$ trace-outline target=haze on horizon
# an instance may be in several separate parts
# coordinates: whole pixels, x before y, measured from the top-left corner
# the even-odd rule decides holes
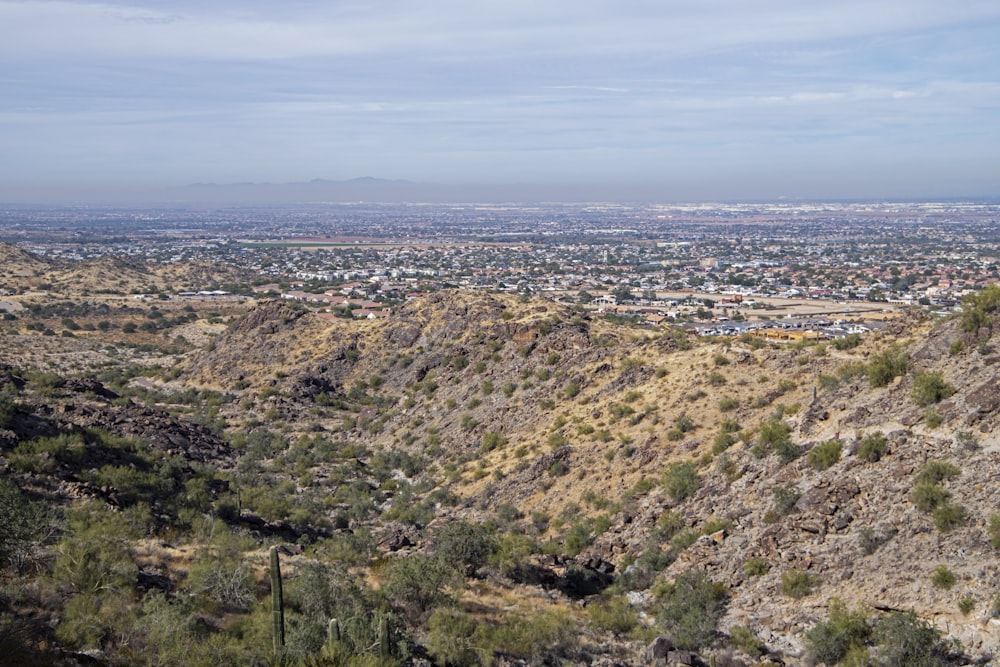
[[[0,202],[45,202],[185,197],[191,183],[287,183],[366,176],[454,186],[447,192],[524,194],[526,198],[702,200],[717,199],[925,198],[1000,195],[996,175],[1000,173],[1000,4],[990,0],[839,0],[824,2],[708,0],[704,2],[580,1],[469,3],[452,0],[311,2],[114,0],[0,1]]]

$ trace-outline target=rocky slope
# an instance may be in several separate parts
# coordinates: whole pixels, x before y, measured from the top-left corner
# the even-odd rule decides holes
[[[655,333],[618,327],[548,303],[524,303],[496,296],[446,292],[407,305],[387,323],[329,322],[280,304],[262,304],[186,366],[192,380],[245,392],[231,418],[253,411],[294,430],[329,429],[381,449],[406,449],[451,470],[449,488],[467,500],[454,514],[488,519],[502,506],[553,517],[606,515],[610,525],[585,550],[581,558],[613,564],[621,571],[653,549],[667,549],[679,529],[698,538],[657,576],[668,579],[693,567],[726,584],[731,596],[723,627],[746,626],[771,649],[790,657],[803,656],[803,632],[823,618],[831,597],[874,610],[913,609],[978,656],[989,656],[1000,640],[992,601],[1000,585],[986,524],[1000,503],[995,476],[1000,455],[995,426],[1000,416],[1000,371],[987,342],[977,346],[954,320],[933,325],[918,319],[889,328],[850,350],[830,346],[759,347],[749,340],[693,341],[677,331]],[[956,465],[960,474],[943,483],[963,515],[945,531],[935,527],[933,516],[916,508],[913,493],[920,466],[935,459]],[[862,365],[897,343],[910,361],[910,370],[883,387],[872,388]],[[936,371],[955,393],[928,409],[912,398],[916,376]],[[678,462],[693,462],[699,486],[691,495],[671,493],[665,474]],[[776,419],[789,427],[792,450],[785,455],[761,450],[762,431]],[[792,570],[806,572],[813,586],[802,598],[783,594],[782,576]],[[877,460],[857,454],[864,437],[882,434],[887,448]],[[818,465],[806,452],[833,439],[841,444],[833,459]],[[932,584],[933,573],[944,566],[958,578],[950,589]],[[719,443],[720,426],[726,419],[738,425],[729,445]],[[651,600],[642,588],[629,597],[639,607]],[[793,498],[778,509],[775,489]],[[561,541],[560,530],[551,526],[545,536]],[[971,600],[972,611],[959,611],[961,599]]]

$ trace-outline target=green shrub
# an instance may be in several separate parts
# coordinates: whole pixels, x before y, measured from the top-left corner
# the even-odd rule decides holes
[[[988,533],[992,547],[995,549],[1000,550],[1000,514],[994,513],[989,516],[988,521]]]
[[[860,529],[859,534],[859,543],[863,552],[867,555],[871,555],[876,551],[888,540],[888,536],[879,535],[872,527],[865,527]]]
[[[744,626],[732,626],[729,631],[729,645],[741,650],[750,656],[755,658],[764,655],[767,651],[765,644],[748,628]]]
[[[912,396],[916,404],[923,407],[942,401],[955,393],[955,388],[945,382],[940,372],[924,372],[916,374],[913,381]]]
[[[789,513],[801,496],[801,493],[794,483],[790,482],[781,485],[772,486],[772,493],[774,500],[774,509],[778,514],[783,515]]]
[[[754,557],[749,559],[744,566],[744,571],[747,577],[761,576],[768,573],[770,569],[770,565],[765,559]]]
[[[948,646],[942,641],[940,633],[934,628],[917,617],[913,611],[907,612],[893,612],[879,621],[874,633],[880,667],[942,667],[948,664],[946,658]]]
[[[806,633],[805,642],[809,659],[814,662],[822,662],[828,665],[838,664],[852,649],[863,648],[873,632],[864,611],[860,609],[852,611],[838,598],[833,598],[828,605],[828,621],[816,625]]]
[[[936,410],[932,408],[928,408],[923,415],[924,422],[927,427],[932,429],[940,426],[943,422],[943,416]]]
[[[629,605],[625,597],[617,596],[608,600],[604,600],[588,605],[586,609],[591,625],[601,631],[608,632],[618,635],[626,635],[639,626],[639,619],[637,614]]]
[[[950,569],[943,565],[939,565],[935,569],[931,576],[931,580],[934,586],[948,590],[957,582],[957,577]]]
[[[699,487],[700,481],[696,468],[691,462],[672,464],[663,475],[663,485],[670,496],[677,501],[685,499],[694,494]]]
[[[967,616],[975,607],[975,599],[968,595],[966,595],[959,599],[958,606],[960,611],[963,615]]]
[[[697,650],[711,646],[715,641],[717,624],[724,614],[728,596],[724,587],[720,584],[713,582],[700,572],[688,572],[678,576],[674,581],[663,589],[659,597],[659,605],[658,618],[667,634],[678,648],[689,650]]]
[[[780,447],[785,450],[791,443],[790,432],[791,431],[789,425],[779,418],[773,418],[761,424],[757,445],[754,453],[758,455],[763,456]]]
[[[734,410],[739,407],[740,403],[738,399],[734,397],[727,397],[720,399],[718,404],[718,408],[720,412],[728,412]]]
[[[949,502],[943,502],[934,508],[931,513],[935,527],[941,532],[947,532],[964,523],[967,516],[966,510],[961,506],[955,503]]]
[[[480,451],[487,452],[504,446],[509,442],[501,433],[492,431],[483,435],[480,447]]]
[[[917,484],[926,483],[934,484],[957,477],[961,474],[961,470],[957,467],[947,462],[939,460],[930,460],[923,465],[916,473],[915,481]]]
[[[443,558],[445,562],[475,570],[485,565],[498,548],[495,526],[473,523],[460,520],[448,523],[434,534],[435,553]]]
[[[873,433],[865,436],[859,444],[857,454],[863,460],[871,462],[877,462],[885,455],[888,449],[888,444],[884,435],[880,433]]]
[[[927,513],[931,512],[940,505],[948,501],[951,497],[951,493],[939,485],[927,482],[919,482],[913,489],[911,493],[911,498],[919,511]]]
[[[441,605],[451,599],[450,588],[458,585],[462,579],[454,563],[447,562],[442,556],[426,556],[419,554],[411,554],[394,560],[389,570],[383,590],[389,598],[413,619],[418,618],[428,611]]]
[[[806,458],[808,462],[815,470],[820,471],[824,470],[830,467],[840,459],[841,451],[842,447],[839,439],[833,439],[815,446],[808,452]]]
[[[808,595],[820,584],[818,578],[800,569],[792,568],[782,573],[781,582],[781,590],[783,594],[796,599],[799,599]]]
[[[905,374],[909,367],[909,362],[906,356],[898,346],[893,346],[872,357],[866,370],[870,384],[873,388],[887,386],[894,378]]]
[[[986,287],[977,293],[967,295],[963,298],[960,325],[963,330],[970,333],[977,333],[980,328],[992,324],[992,314],[1000,310],[1000,286],[994,284]]]
[[[850,334],[846,336],[835,338],[832,342],[836,350],[843,351],[849,350],[858,347],[861,341],[861,336],[858,334]]]

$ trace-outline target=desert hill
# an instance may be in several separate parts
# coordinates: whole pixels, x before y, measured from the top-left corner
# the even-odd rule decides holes
[[[130,556],[148,593],[151,580],[165,593],[164,602],[131,602],[132,629],[164,655],[172,648],[140,628],[172,609],[196,615],[203,628],[189,637],[188,659],[214,652],[251,663],[267,645],[263,547],[283,544],[291,589],[292,656],[320,655],[328,620],[350,618],[339,641],[326,641],[324,664],[351,664],[327,653],[346,649],[393,664],[701,664],[835,664],[853,650],[853,664],[912,664],[901,647],[916,636],[931,664],[987,663],[1000,643],[998,608],[1000,409],[995,294],[988,290],[960,316],[934,322],[917,313],[869,335],[783,346],[752,337],[701,339],[676,328],[652,330],[616,324],[546,300],[447,290],[404,304],[385,321],[331,319],[281,301],[258,301],[211,340],[178,356],[175,364],[144,376],[60,379],[52,374],[1,374],[0,446],[5,473],[37,496],[71,507],[86,497],[110,505],[124,523],[155,526],[161,538],[135,537]],[[122,651],[114,615],[91,620],[109,630],[98,637],[54,619],[58,640],[113,661]],[[320,569],[341,589],[326,603],[301,591]],[[850,626],[849,639],[829,638]]]
[[[192,378],[216,387],[246,387],[237,412],[258,408],[293,431],[322,428],[345,432],[377,449],[402,449],[451,468],[451,489],[466,500],[457,515],[483,520],[503,506],[551,517],[582,517],[583,523],[610,522],[582,554],[639,571],[646,553],[670,550],[670,533],[714,531],[682,551],[660,576],[672,576],[694,567],[727,584],[734,594],[724,624],[753,628],[770,645],[801,653],[803,632],[822,618],[832,596],[873,609],[913,609],[977,651],[998,644],[991,600],[1000,586],[986,524],[1000,502],[994,478],[1000,458],[1000,443],[994,433],[1000,407],[994,355],[954,320],[937,325],[915,320],[840,351],[835,345],[771,347],[745,340],[696,341],[675,330],[660,333],[623,329],[555,305],[464,293],[442,293],[404,307],[389,323],[328,322],[279,304],[261,305],[216,342],[214,350],[195,357],[188,368]],[[945,460],[961,472],[945,485],[962,517],[944,531],[935,528],[933,515],[916,507],[912,495],[923,464]],[[910,369],[873,389],[865,367],[896,344]],[[913,389],[918,375],[935,374],[954,393],[933,404],[918,405]],[[782,595],[782,575],[791,570],[805,572],[814,584],[801,599]],[[671,491],[670,474],[688,463],[698,486],[692,493]],[[778,454],[764,440],[777,424],[787,426],[790,445]],[[931,581],[942,566],[957,576],[957,584],[945,590]],[[884,439],[884,453],[858,455],[865,439]],[[355,409],[350,398],[377,392],[383,402]],[[759,562],[767,563],[767,572],[748,577],[747,567]],[[971,613],[959,611],[962,599],[975,601]],[[557,540],[566,537],[550,527],[544,536]],[[835,453],[809,457],[818,446]],[[263,402],[253,392],[266,388]]]

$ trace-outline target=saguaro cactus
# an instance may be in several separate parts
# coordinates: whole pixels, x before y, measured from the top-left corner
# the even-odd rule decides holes
[[[272,597],[272,615],[273,649],[276,656],[283,652],[284,642],[284,615],[282,586],[279,556],[277,547],[270,547],[270,577]]]

